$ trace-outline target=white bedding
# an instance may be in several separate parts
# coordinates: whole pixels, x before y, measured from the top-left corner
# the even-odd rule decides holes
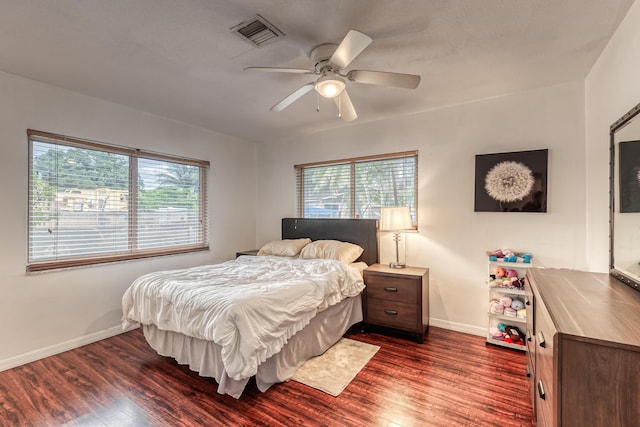
[[[312,357],[320,355],[337,342],[351,326],[363,320],[361,295],[347,299],[318,313],[305,328],[295,334],[280,351],[259,365],[255,378],[257,389],[263,392],[274,384],[289,380],[303,363]],[[201,376],[214,378],[218,384],[217,393],[230,395],[238,400],[241,396],[250,378],[235,380],[228,377],[221,359],[221,347],[215,343],[186,336],[180,333],[160,330],[154,325],[143,325],[144,335],[149,345],[161,355],[174,358],[179,364],[186,365]]]
[[[243,256],[233,261],[188,269],[150,273],[137,279],[123,295],[123,327],[136,323],[156,326],[161,330],[176,332],[195,338],[214,342],[221,346],[222,362],[228,376],[236,381],[256,375],[258,365],[280,350],[294,334],[306,326],[319,310],[333,305],[346,298],[358,295],[364,287],[361,273],[341,262],[327,259],[309,260],[272,257],[259,257]]]

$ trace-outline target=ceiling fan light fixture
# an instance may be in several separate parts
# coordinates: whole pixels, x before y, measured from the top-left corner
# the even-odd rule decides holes
[[[316,91],[322,96],[326,98],[334,98],[340,95],[346,86],[345,81],[341,78],[334,75],[326,75],[328,76],[323,76],[318,79],[315,86]]]

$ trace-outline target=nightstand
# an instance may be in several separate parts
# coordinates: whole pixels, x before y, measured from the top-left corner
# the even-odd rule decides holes
[[[414,334],[417,342],[422,343],[424,334],[428,328],[429,312],[429,272],[428,268],[409,267],[398,269],[379,264],[375,264],[364,270],[364,280],[366,287],[364,291],[364,319],[365,325],[375,325],[407,332]]]
[[[244,251],[236,252],[236,258],[242,255],[245,255],[256,256],[259,250],[255,249],[256,250],[248,250]]]

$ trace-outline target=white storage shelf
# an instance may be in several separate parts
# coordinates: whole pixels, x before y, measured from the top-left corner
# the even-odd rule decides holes
[[[503,323],[517,323],[526,324],[526,318],[512,317],[504,315],[500,315],[489,313],[490,318],[497,319],[498,319]]]
[[[513,295],[519,295],[523,296],[525,295],[525,291],[520,289],[515,289],[504,287],[489,287],[490,292]]]
[[[522,318],[507,316],[503,314],[494,314],[490,312],[488,307],[487,311],[488,315],[487,343],[522,351],[526,351],[526,346],[523,338],[522,344],[511,343],[500,340],[494,339],[490,331],[490,327],[496,327],[500,323],[516,327],[524,334],[526,330],[526,317]],[[527,269],[533,265],[531,263],[494,261],[489,261],[487,281],[489,276],[494,274],[495,269],[498,267],[515,270],[518,274],[519,279],[525,277]],[[494,299],[498,299],[503,295],[518,296],[524,303],[525,297],[525,290],[515,288],[492,286],[488,286],[489,293],[487,303]],[[527,310],[526,315],[532,315]]]
[[[507,268],[517,269],[521,268],[526,269],[532,266],[532,263],[526,263],[521,261],[515,262],[507,262],[499,260],[497,261],[489,261],[490,265],[490,266]]]

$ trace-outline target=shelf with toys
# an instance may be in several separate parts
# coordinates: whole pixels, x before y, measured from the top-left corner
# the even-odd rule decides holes
[[[500,315],[489,313],[490,318],[499,319],[500,321],[511,322],[521,324],[526,324],[526,317],[512,317],[504,315]]]
[[[492,292],[499,293],[510,294],[519,295],[523,296],[526,293],[524,289],[518,289],[506,288],[498,287],[494,287],[490,289]]]
[[[519,253],[504,249],[500,250],[487,252],[489,259],[488,263],[489,277],[487,281],[489,295],[487,343],[506,347],[522,351],[526,350],[525,340],[526,322],[528,314],[525,302],[525,277],[527,269],[532,266],[532,255],[528,253]]]

